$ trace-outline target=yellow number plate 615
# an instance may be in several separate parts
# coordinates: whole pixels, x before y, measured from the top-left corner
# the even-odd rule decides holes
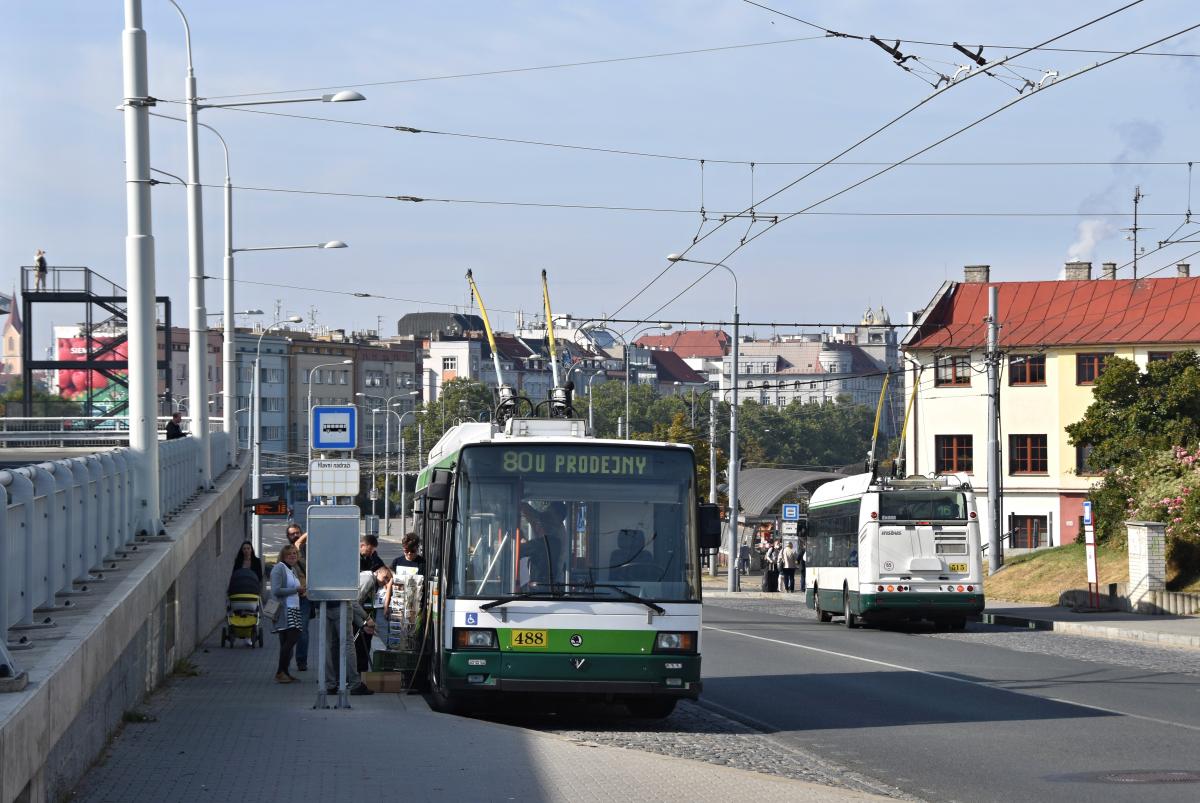
[[[968,564],[964,563],[949,563],[949,571],[953,572],[966,573],[968,570]]]
[[[512,630],[510,636],[510,647],[514,649],[546,649],[548,645],[547,631],[543,630]]]

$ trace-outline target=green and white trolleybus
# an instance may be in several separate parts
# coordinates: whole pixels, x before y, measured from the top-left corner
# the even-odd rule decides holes
[[[862,623],[895,620],[929,620],[941,627],[963,629],[967,616],[983,611],[984,601],[980,531],[974,493],[963,475],[926,478],[889,479],[866,473],[827,483],[817,488],[810,498],[807,529],[807,605],[817,611],[820,621],[827,622],[840,614],[850,629]]]
[[[426,551],[428,681],[434,704],[444,710],[470,710],[472,701],[522,694],[587,696],[625,704],[636,716],[665,717],[680,698],[697,698],[701,689],[701,616],[700,549],[716,547],[721,532],[716,507],[697,503],[694,455],[690,447],[681,444],[595,439],[578,418],[499,417],[504,423],[462,423],[450,429],[433,448],[417,482],[415,502],[417,527]]]

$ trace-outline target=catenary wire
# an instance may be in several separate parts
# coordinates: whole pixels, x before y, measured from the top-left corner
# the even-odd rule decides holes
[[[1151,47],[1182,35],[1200,27],[1197,23],[1144,46],[1087,67],[1070,74],[1029,94],[1020,95],[985,115],[911,154],[909,158],[914,158],[973,128],[1022,101],[1035,95],[1115,62],[1147,47]],[[789,221],[815,207],[850,191],[892,170],[895,166],[885,168],[811,204],[798,212],[787,215],[752,236],[745,238],[723,258],[716,261],[723,263],[749,244],[780,224]],[[715,270],[715,265],[664,304],[655,309],[648,317],[652,317],[679,298]],[[766,200],[783,192],[798,183],[799,179],[769,196]]]
[[[936,98],[953,88],[961,85],[982,73],[972,72],[960,80],[934,91],[914,105],[829,159],[823,165],[813,168],[762,200],[768,201],[798,184],[821,170],[827,165],[834,162],[902,120]],[[1001,60],[992,66],[997,66],[1027,53],[1045,46],[1093,25],[1144,1],[1134,1],[1046,40],[1034,47]],[[668,272],[675,263],[670,261],[666,266],[612,313],[617,315],[643,294]],[[726,225],[727,220],[720,223],[707,233],[695,239],[692,244],[685,248],[681,255],[685,256],[701,242],[710,237]],[[1018,101],[1037,93],[1028,95],[1018,95]],[[919,152],[902,161],[907,161],[920,155]],[[701,278],[712,272],[710,268]],[[747,241],[743,235],[742,246]],[[752,211],[746,208],[742,214]],[[724,258],[727,259],[733,254],[736,250]],[[1001,108],[1007,108],[1013,101]],[[659,307],[655,314],[663,308]],[[865,182],[858,182],[857,186]],[[894,168],[890,167],[883,172]]]

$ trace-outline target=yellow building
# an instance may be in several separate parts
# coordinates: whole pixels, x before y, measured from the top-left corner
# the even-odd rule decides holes
[[[1070,446],[1065,428],[1081,418],[1092,400],[1092,388],[1110,356],[1124,357],[1144,366],[1177,350],[1200,347],[1200,280],[1191,278],[1187,264],[1178,265],[1172,278],[1115,279],[1116,264],[1105,262],[1100,279],[1092,279],[1090,263],[1067,262],[1064,281],[990,282],[989,266],[967,266],[964,281],[944,283],[903,342],[909,388],[920,384],[906,432],[906,471],[914,474],[967,472],[979,494],[981,520],[991,523],[983,500],[991,478],[987,474],[988,405],[986,367],[988,287],[997,287],[1000,352],[1000,430],[1002,511],[1006,551],[1021,551],[1074,542],[1081,529],[1082,504],[1096,477],[1087,465],[1087,449]]]

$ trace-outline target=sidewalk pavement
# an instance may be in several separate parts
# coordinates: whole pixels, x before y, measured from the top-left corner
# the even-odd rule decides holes
[[[432,713],[421,696],[384,694],[351,698],[351,710],[313,710],[316,697],[315,672],[296,673],[303,681],[283,686],[272,681],[277,653],[275,636],[268,636],[265,649],[219,647],[219,630],[191,658],[200,675],[174,677],[139,710],[152,721],[128,721],[94,768],[82,779],[72,798],[76,803],[137,800],[274,802],[395,799],[411,800],[632,801],[726,801],[735,797],[760,801],[859,801],[887,799],[857,792],[634,750],[590,744],[510,726]]]
[[[1080,612],[1064,607],[1035,603],[988,600],[981,618],[987,624],[1002,625],[1114,640],[1134,641],[1160,646],[1200,650],[1200,616],[1149,615],[1112,611]],[[705,598],[716,599],[727,597],[784,599],[800,605],[805,604],[805,594],[785,594],[759,591],[761,575],[742,576],[741,582],[742,591],[731,594],[726,591],[727,576],[713,578],[706,574],[702,580]]]

